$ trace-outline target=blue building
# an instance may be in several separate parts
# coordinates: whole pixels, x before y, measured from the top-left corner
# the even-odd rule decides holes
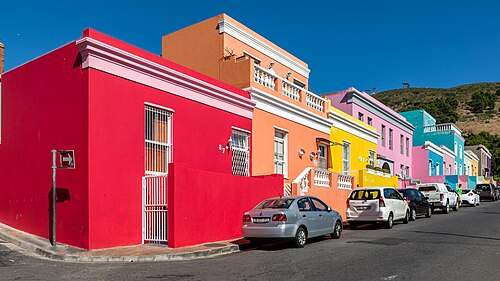
[[[454,162],[452,166],[452,172],[449,174],[456,175],[465,175],[464,158],[465,158],[464,151],[464,139],[461,134],[461,130],[456,125],[452,123],[436,124],[436,120],[434,117],[424,110],[415,110],[413,111],[401,112],[400,114],[405,117],[407,121],[411,123],[415,128],[413,135],[413,146],[420,146],[424,145],[426,141],[431,142],[439,146],[444,146],[453,151],[455,155]]]

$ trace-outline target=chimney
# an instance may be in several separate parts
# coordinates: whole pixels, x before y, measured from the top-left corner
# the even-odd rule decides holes
[[[5,47],[3,43],[1,41],[0,43],[0,73],[1,75],[4,71],[4,51]]]

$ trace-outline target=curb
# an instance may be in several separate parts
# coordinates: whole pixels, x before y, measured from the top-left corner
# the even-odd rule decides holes
[[[230,245],[204,250],[199,250],[190,252],[163,254],[148,256],[83,256],[71,254],[65,254],[49,250],[4,232],[0,230],[0,238],[23,249],[35,254],[55,261],[78,262],[149,262],[172,261],[178,261],[199,259],[212,257],[239,252],[239,245]]]

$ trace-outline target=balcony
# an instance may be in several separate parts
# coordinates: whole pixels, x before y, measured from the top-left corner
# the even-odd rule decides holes
[[[353,176],[347,175],[334,173],[324,169],[320,169],[309,167],[304,169],[302,173],[293,181],[291,185],[291,189],[287,188],[285,189],[289,190],[289,194],[296,195],[304,195],[306,194],[319,196],[317,195],[325,193],[325,190],[331,190],[333,192],[338,189],[351,190],[353,186],[354,180]]]
[[[283,98],[291,103],[304,106],[314,112],[320,112],[326,114],[327,108],[327,100],[304,88],[292,83],[276,74],[271,70],[266,69],[258,65],[254,64],[253,71],[254,82],[264,87],[268,93],[271,89],[271,94]]]
[[[450,132],[452,131],[458,135],[460,135],[461,137],[462,132],[455,124],[451,123],[445,123],[443,124],[439,124],[435,125],[427,126],[424,127],[424,133],[444,132]]]

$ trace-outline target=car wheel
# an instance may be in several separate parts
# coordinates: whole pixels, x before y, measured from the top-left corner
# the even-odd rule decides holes
[[[412,208],[410,212],[410,221],[415,221],[417,216],[416,209],[414,208]]]
[[[449,202],[447,202],[445,207],[443,208],[443,212],[444,214],[448,214],[450,210],[449,206]]]
[[[459,209],[459,205],[458,201],[457,201],[454,206],[453,209],[454,211],[458,211]]]
[[[351,230],[353,230],[357,229],[358,225],[357,223],[353,222],[349,222],[349,226]]]
[[[431,207],[427,206],[429,207],[427,207],[426,218],[430,218],[432,214],[432,210]]]
[[[334,228],[334,232],[331,234],[331,238],[335,239],[339,239],[341,237],[342,231],[342,223],[339,221],[338,220],[335,224]]]
[[[406,211],[406,214],[403,220],[404,225],[405,224],[408,224],[410,215],[410,211],[408,211],[410,210]]]
[[[303,248],[305,246],[307,238],[307,234],[306,230],[302,227],[299,227],[297,231],[293,242],[294,242],[295,247],[299,248]]]
[[[387,221],[385,222],[385,226],[387,229],[391,229],[393,226],[393,213],[391,212],[388,217]]]

